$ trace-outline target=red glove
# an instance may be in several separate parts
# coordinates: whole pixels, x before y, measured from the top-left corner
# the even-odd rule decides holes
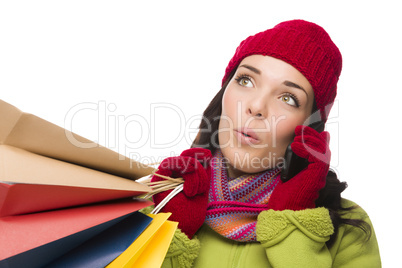
[[[180,156],[176,157],[170,157],[163,160],[159,166],[156,173],[174,178],[182,177],[184,181],[183,191],[174,196],[161,210],[161,212],[171,212],[170,220],[179,222],[178,227],[191,239],[193,236],[202,225],[205,219],[208,200],[208,195],[210,180],[210,170],[208,166],[209,161],[212,156],[209,150],[201,148],[192,148],[182,152]],[[152,197],[156,207],[172,190],[159,193]],[[151,182],[165,180],[155,175],[151,178]]]
[[[295,136],[294,141],[291,145],[292,150],[295,154],[308,160],[309,164],[305,169],[286,182],[280,181],[274,190],[269,200],[269,208],[276,210],[302,210],[308,208],[315,208],[315,201],[319,195],[319,191],[325,186],[327,173],[328,173],[330,160],[329,137],[329,133],[325,131],[320,133],[308,126],[297,126],[295,130]]]

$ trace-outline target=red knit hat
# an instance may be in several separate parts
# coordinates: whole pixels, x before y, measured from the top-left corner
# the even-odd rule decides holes
[[[233,57],[226,68],[225,75],[222,81],[222,85],[224,84],[232,70],[236,68],[245,57],[256,54],[271,56],[289,63],[303,74],[313,87],[317,107],[321,112],[322,120],[326,121],[327,117],[335,99],[337,91],[337,84],[342,68],[342,57],[340,51],[323,28],[316,24],[302,20],[293,20],[283,22],[272,28],[249,37],[240,43]]]

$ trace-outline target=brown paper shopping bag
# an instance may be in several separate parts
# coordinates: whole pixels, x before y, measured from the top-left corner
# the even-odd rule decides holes
[[[0,101],[0,144],[12,146],[18,148],[40,155],[79,165],[118,176],[135,180],[150,174],[154,171],[154,168],[128,158],[109,149],[84,138],[34,115],[25,113],[13,106],[1,100]]]
[[[154,169],[123,156],[111,150],[96,144],[77,135],[31,114],[24,113],[10,104],[0,100],[0,216],[15,215],[78,205],[138,195],[149,192],[151,190],[148,186],[133,181],[136,179],[152,173]],[[89,149],[78,145],[73,142],[78,140],[82,144],[92,144]]]
[[[149,187],[131,180],[69,163],[35,154],[21,149],[6,145],[0,145],[0,217],[36,212],[91,203],[127,197],[135,196],[149,192]]]

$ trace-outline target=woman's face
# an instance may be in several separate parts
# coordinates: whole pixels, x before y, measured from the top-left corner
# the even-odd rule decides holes
[[[257,173],[276,166],[282,162],[286,148],[293,139],[295,127],[303,124],[310,115],[312,110],[314,99],[313,89],[309,82],[297,69],[285,62],[269,56],[253,55],[243,59],[226,89],[222,101],[222,112],[219,127],[219,144],[222,152],[229,162],[228,168],[229,176],[236,177],[245,173]]]

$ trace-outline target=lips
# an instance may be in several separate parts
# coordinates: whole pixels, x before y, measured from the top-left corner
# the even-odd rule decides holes
[[[246,144],[255,144],[260,142],[259,138],[258,137],[255,132],[251,129],[243,127],[244,128],[236,129],[234,130],[237,136],[241,143]]]

